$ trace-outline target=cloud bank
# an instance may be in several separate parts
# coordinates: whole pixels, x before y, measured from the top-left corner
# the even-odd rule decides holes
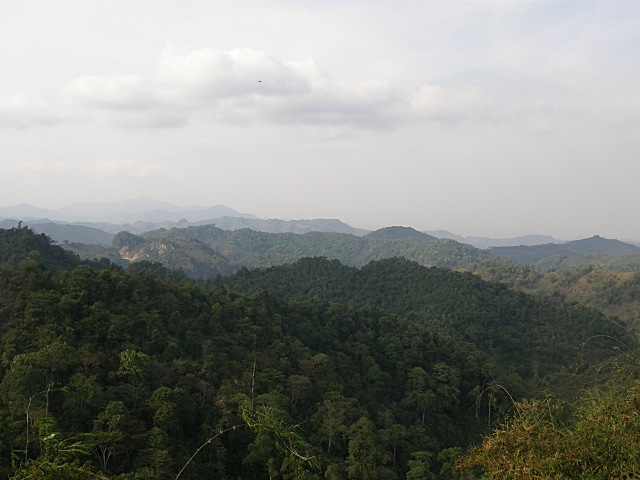
[[[177,47],[167,47],[148,74],[128,73],[107,73],[81,76],[66,85],[55,100],[59,107],[54,111],[46,100],[26,100],[19,96],[0,104],[0,127],[27,128],[34,125],[67,121],[100,122],[128,127],[179,127],[196,122],[220,122],[240,124],[263,122],[274,124],[322,125],[332,127],[351,127],[369,129],[391,129],[408,122],[453,122],[479,118],[482,111],[491,107],[478,91],[425,84],[413,90],[378,79],[354,82],[338,82],[323,73],[311,59],[300,61],[281,61],[260,50],[243,48],[221,51],[211,48],[184,50]]]

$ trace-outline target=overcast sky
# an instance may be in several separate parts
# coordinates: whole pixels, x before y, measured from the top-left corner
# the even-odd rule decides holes
[[[404,224],[422,230],[446,229],[458,234],[503,237],[537,232],[569,240],[598,234],[610,238],[640,239],[640,0],[355,0],[216,0],[1,0],[0,13],[0,207],[26,202],[53,209],[74,202],[109,202],[147,196],[181,205],[224,205],[265,218],[336,218],[365,228]]]

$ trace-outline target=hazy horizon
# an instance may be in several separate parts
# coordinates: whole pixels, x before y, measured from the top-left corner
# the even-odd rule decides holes
[[[242,217],[250,219],[291,221],[336,220],[340,221],[354,228],[373,231],[388,227],[409,227],[438,237],[443,234],[450,234],[468,239],[477,238],[504,240],[528,237],[551,237],[555,241],[565,241],[578,240],[595,236],[613,239],[613,237],[596,232],[585,237],[561,238],[542,232],[530,232],[518,235],[504,236],[482,235],[471,232],[465,232],[449,231],[441,228],[421,229],[412,225],[394,223],[390,224],[372,225],[361,224],[340,218],[312,217],[306,218],[270,217],[261,217],[253,215],[250,211],[240,212],[227,205],[221,204],[207,206],[201,205],[178,205],[148,197],[139,197],[116,202],[75,202],[50,210],[59,215],[49,216],[37,216],[14,214],[9,216],[5,215],[7,210],[19,211],[22,206],[48,210],[48,208],[27,203],[9,206],[0,205],[0,220],[11,218],[17,221],[22,220],[27,226],[32,221],[49,220],[53,222],[70,223],[80,222],[99,223],[105,222],[110,223],[130,224],[138,221],[147,222],[178,222],[177,218],[167,218],[153,220],[149,218],[144,218],[145,213],[154,212],[159,208],[164,207],[175,216],[175,212],[195,212],[220,207],[232,210]],[[137,213],[143,214],[134,220],[130,218],[117,222],[110,222],[106,219],[116,213],[126,213],[128,218]],[[138,205],[134,210],[118,209],[117,205]],[[638,243],[640,238],[616,238],[620,240]],[[206,218],[212,220],[227,216],[222,214],[216,217]],[[150,204],[148,208],[139,208],[146,204]],[[191,222],[202,222],[199,218]],[[541,243],[546,243],[551,240],[546,240]],[[100,207],[108,207],[106,210]]]
[[[597,234],[607,238],[640,239],[636,210],[640,199],[640,94],[640,3],[633,0],[592,1],[544,0],[461,0],[449,2],[293,1],[115,0],[108,2],[25,0],[3,4],[0,27],[2,73],[0,88],[0,207],[26,203],[53,210],[75,202],[115,202],[144,196],[178,205],[222,205],[266,219],[337,218],[355,227],[410,226],[419,230],[445,230],[460,235],[505,238],[538,233],[561,239],[585,238]]]

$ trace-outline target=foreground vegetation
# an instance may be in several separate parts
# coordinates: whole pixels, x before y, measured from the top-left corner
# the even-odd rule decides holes
[[[640,384],[635,373],[630,377],[618,375],[604,386],[590,389],[574,405],[551,399],[522,401],[517,403],[512,418],[486,438],[481,445],[474,447],[456,466],[461,476],[471,479],[480,476],[496,479],[532,478],[539,479],[607,479],[640,478]]]

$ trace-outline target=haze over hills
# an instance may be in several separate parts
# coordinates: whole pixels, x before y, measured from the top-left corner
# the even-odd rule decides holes
[[[640,254],[640,247],[614,239],[607,239],[596,235],[586,239],[576,240],[560,244],[556,244],[550,243],[541,245],[529,246],[508,246],[492,248],[491,252],[502,257],[511,259],[521,263],[535,264],[537,262],[552,257],[556,257],[560,259],[585,256],[586,255],[599,255],[618,256]]]
[[[22,222],[22,225],[27,226],[37,233],[44,233],[57,243],[64,243],[75,242],[88,244],[107,245],[111,245],[114,235],[101,229],[86,226],[63,223],[57,223],[45,220],[32,221]],[[19,226],[21,221],[11,219],[0,220],[0,228],[7,229]]]
[[[589,266],[623,272],[640,270],[640,246],[600,237],[564,242],[545,235],[531,235],[502,239],[483,237],[463,237],[444,230],[421,232],[409,227],[388,227],[372,231],[353,227],[337,219],[284,220],[278,219],[260,219],[249,213],[241,213],[222,204],[207,208],[191,206],[182,207],[144,197],[137,199],[114,203],[77,203],[55,210],[44,209],[25,204],[0,209],[0,216],[11,217],[0,221],[0,228],[13,228],[19,223],[47,236],[87,259],[107,258],[113,262],[124,264],[145,259],[160,262],[170,268],[182,268],[189,274],[199,277],[230,273],[243,266],[252,268],[293,261],[304,256],[325,256],[339,259],[347,264],[360,265],[374,259],[402,256],[424,264],[450,268],[462,268],[497,257],[532,265],[540,272],[552,270],[573,270]],[[114,243],[114,237],[122,231],[142,236],[155,231],[159,232],[123,254]],[[204,238],[199,234],[192,238],[195,231],[238,232],[232,235],[215,233],[216,239]],[[162,238],[167,249],[159,252],[152,239]],[[255,241],[272,245],[264,251],[255,250]],[[45,214],[48,218],[35,218]],[[172,229],[176,232],[161,233]]]
[[[58,221],[67,221],[104,222],[120,224],[131,223],[142,221],[158,222],[187,220],[193,222],[222,217],[237,217],[256,218],[253,214],[241,213],[223,205],[216,205],[208,208],[197,206],[179,207],[175,205],[146,197],[112,203],[74,203],[58,209],[47,209],[24,204],[0,208],[0,217],[27,220],[46,218]]]
[[[369,231],[352,227],[336,219],[289,220],[267,219],[269,220],[234,217],[222,217],[198,222],[190,222],[186,220],[154,222],[150,221],[137,221],[131,224],[117,224],[105,222],[53,222],[48,219],[42,219],[22,221],[22,225],[30,227],[37,233],[44,233],[58,243],[79,243],[105,245],[111,245],[114,236],[118,233],[123,231],[135,234],[142,234],[150,231],[175,228],[186,228],[194,226],[214,225],[222,229],[231,231],[235,230],[246,229],[268,233],[289,233],[302,234],[312,232],[343,233],[358,236],[365,236]],[[18,226],[21,221],[14,219],[0,220],[0,228],[12,228]]]
[[[462,236],[443,230],[438,230],[434,231],[424,232],[438,238],[442,238],[454,240],[461,243],[465,243],[481,249],[504,246],[517,246],[522,245],[529,246],[540,245],[548,243],[562,243],[562,241],[547,235],[534,234],[508,238],[501,239],[478,236]]]
[[[243,213],[221,204],[210,207],[192,206],[183,207],[146,197],[110,203],[75,203],[56,209],[43,208],[24,203],[8,207],[0,207],[0,219],[22,220],[24,225],[32,226],[38,232],[45,233],[58,242],[85,242],[84,238],[89,232],[68,227],[61,229],[52,224],[67,224],[92,228],[114,235],[122,231],[139,234],[158,229],[213,224],[224,230],[235,230],[244,228],[271,233],[305,233],[313,231],[344,233],[360,236],[365,235],[376,229],[357,228],[338,219],[293,219],[259,218],[250,213]],[[547,235],[534,234],[507,238],[494,238],[479,236],[463,236],[444,230],[435,230],[423,232],[436,238],[453,240],[483,249],[505,246],[531,246],[551,243],[559,244],[564,242]],[[4,222],[0,228],[10,227],[17,223]],[[106,237],[98,243],[107,242]]]
[[[371,232],[368,230],[354,227],[343,222],[337,219],[312,219],[308,220],[304,219],[296,220],[264,219],[226,216],[224,217],[216,218],[214,224],[218,227],[224,230],[238,230],[243,228],[270,233],[307,233],[313,231],[343,233],[359,236],[363,236]],[[192,225],[201,225],[206,224],[206,220],[199,222],[193,222]]]

